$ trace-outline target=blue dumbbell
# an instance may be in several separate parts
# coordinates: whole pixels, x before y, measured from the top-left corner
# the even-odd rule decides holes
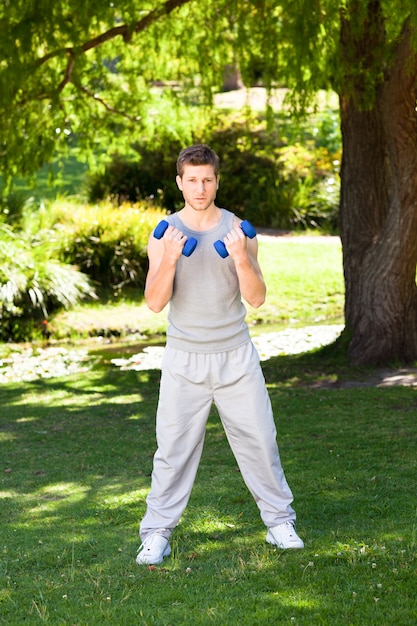
[[[240,226],[242,230],[247,237],[251,239],[256,236],[256,230],[248,220],[245,220],[241,222]],[[223,241],[221,240],[216,240],[213,245],[218,253],[222,258],[226,258],[229,254]]]
[[[185,243],[182,252],[183,256],[189,257],[194,251],[197,245],[197,239],[190,237]],[[162,238],[165,232],[169,225],[169,224],[166,220],[162,220],[156,227],[154,231],[154,237],[158,240]]]

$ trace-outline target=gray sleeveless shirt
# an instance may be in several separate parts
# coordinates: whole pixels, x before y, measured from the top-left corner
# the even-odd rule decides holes
[[[233,228],[234,215],[225,209],[221,209],[222,214],[221,219],[215,227],[207,231],[194,231],[186,227],[176,213],[167,217],[167,221],[189,237],[194,237],[198,242],[195,250],[190,257],[181,256],[177,264],[168,316],[167,345],[184,351],[209,353],[227,351],[237,348],[249,340],[249,331],[245,321],[246,309],[242,302],[234,262],[229,255],[225,260],[216,251],[213,244],[216,240],[221,239]]]

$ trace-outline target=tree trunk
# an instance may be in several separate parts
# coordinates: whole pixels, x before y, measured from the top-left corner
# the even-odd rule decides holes
[[[244,85],[241,75],[240,69],[237,63],[232,64],[228,64],[225,66],[222,90],[224,92],[241,89],[245,86]]]
[[[340,96],[343,149],[341,180],[340,230],[342,242],[345,285],[345,333],[349,339],[348,355],[352,364],[388,364],[394,362],[410,362],[417,359],[417,297],[416,276],[417,254],[417,127],[416,108],[417,86],[417,56],[411,45],[412,30],[407,22],[404,27],[389,68],[381,68],[372,103],[367,103],[366,82],[370,76],[375,76],[375,65],[378,61],[378,47],[384,45],[385,35],[379,11],[379,1],[368,4],[368,21],[362,24],[362,32],[359,36],[351,20],[342,21],[341,41],[344,54],[345,80]],[[368,64],[361,78],[348,74],[355,60],[357,68],[363,59]]]

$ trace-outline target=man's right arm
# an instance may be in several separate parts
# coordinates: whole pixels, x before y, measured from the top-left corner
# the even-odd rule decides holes
[[[182,253],[183,247],[187,238],[179,230],[172,226],[169,226],[161,240],[154,238],[152,233],[148,242],[148,248],[149,268],[146,280],[145,289],[145,297],[148,307],[155,312],[160,312],[167,305],[171,298],[173,290],[173,286],[177,262]]]

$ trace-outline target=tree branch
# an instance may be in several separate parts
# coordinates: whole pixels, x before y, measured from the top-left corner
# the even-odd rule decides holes
[[[71,81],[72,73],[73,69],[75,65],[75,56],[73,52],[69,52],[69,58],[64,76],[57,89],[58,93],[61,93],[66,85]]]
[[[103,106],[108,111],[115,114],[120,115],[128,119],[129,121],[136,122],[140,120],[140,116],[132,116],[111,106],[103,99],[96,94],[93,93],[89,90],[81,85],[76,84],[77,89],[84,93],[88,96],[92,98]]]
[[[413,45],[413,39],[415,36],[415,30],[411,25],[411,21],[408,17],[404,23],[395,49],[394,62],[390,67],[387,73],[387,78],[393,92],[398,92],[397,84],[399,81],[405,85],[408,90],[411,99],[416,100],[417,92],[417,51]]]
[[[72,80],[72,75],[75,65],[77,57],[117,37],[121,36],[126,43],[130,42],[133,35],[143,31],[162,17],[171,13],[176,9],[192,1],[193,0],[167,0],[163,5],[151,11],[141,19],[131,25],[125,24],[112,28],[91,39],[80,46],[67,47],[55,50],[38,59],[35,65],[36,69],[42,66],[52,59],[64,54],[68,56],[68,60],[64,75],[57,88],[57,93],[61,93],[64,89]],[[108,110],[124,116],[133,121],[136,119],[127,114],[115,110],[103,100],[83,87],[76,85],[79,89],[102,104]],[[42,93],[37,95],[36,99],[40,100],[49,97],[49,93]],[[25,103],[24,99],[19,102],[20,106]]]
[[[169,15],[174,10],[192,1],[190,0],[168,0],[163,5],[153,10],[140,20],[132,25],[125,24],[112,28],[89,40],[79,47],[67,47],[52,51],[39,59],[36,64],[37,68],[43,65],[51,59],[63,54],[67,54],[75,57],[101,45],[106,42],[120,36],[128,43],[131,39],[133,34],[136,34],[145,30],[152,24],[165,15]],[[68,67],[66,73],[68,75]]]

